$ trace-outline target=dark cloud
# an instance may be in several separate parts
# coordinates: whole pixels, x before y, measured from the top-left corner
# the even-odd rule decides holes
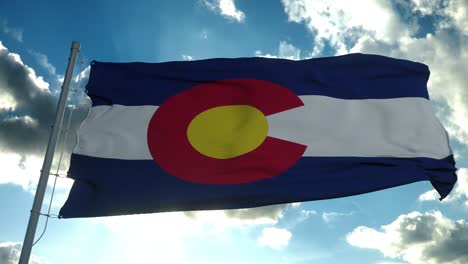
[[[414,217],[407,217],[403,219],[400,224],[399,232],[401,236],[400,248],[405,249],[414,245],[422,245],[424,249],[422,252],[422,258],[428,262],[431,261],[437,263],[468,263],[468,223],[461,221],[455,222],[443,217],[441,214],[426,214]]]
[[[58,94],[54,94],[44,87],[39,87],[39,83],[33,73],[33,70],[23,64],[18,55],[10,53],[7,49],[2,49],[0,45],[0,100],[8,97],[16,106],[8,108],[0,108],[0,151],[17,153],[24,156],[33,155],[43,156],[54,119],[58,100]],[[75,136],[74,132],[86,115],[88,110],[88,106],[82,105],[74,110],[71,126],[71,133],[68,137],[66,150],[70,152],[75,140]],[[68,107],[64,121],[65,121],[72,107]]]
[[[415,217],[404,217],[399,224],[399,228],[401,237],[401,244],[406,246],[431,241],[433,238],[434,227],[438,226],[437,225],[437,220],[434,216],[430,215],[423,215]]]
[[[19,251],[21,246],[21,244],[17,243],[10,243],[6,242],[8,243],[0,243],[0,263],[8,264],[12,264],[17,262],[18,260],[18,255],[17,251]]]
[[[466,223],[456,222],[452,231],[447,239],[444,243],[439,243],[431,249],[427,249],[425,253],[429,258],[436,259],[442,263],[457,263],[456,260],[460,263],[468,263],[468,224]]]
[[[255,208],[244,209],[230,210],[225,210],[225,215],[230,218],[235,218],[240,219],[251,220],[261,218],[265,218],[275,220],[281,216],[283,211],[289,204],[277,204],[279,205],[274,205]]]
[[[18,263],[21,250],[21,246],[22,244],[18,242],[0,242],[0,264],[16,264]],[[31,256],[29,264],[37,264],[46,263],[46,262],[35,256]]]
[[[378,231],[374,229],[366,227],[359,227],[347,236],[347,240],[351,245],[363,248],[377,249],[387,256],[397,258],[402,258],[409,263],[421,263],[436,264],[440,263],[463,264],[468,263],[468,223],[463,220],[454,221],[446,217],[436,210],[435,212],[425,213],[413,212],[409,214],[399,216],[395,221],[388,225],[382,227],[382,231]]]
[[[283,210],[290,204],[280,204],[276,205],[266,206],[254,208],[241,209],[223,210],[224,213],[227,218],[234,219],[250,221],[251,220],[259,220],[276,221],[282,216]],[[184,213],[185,215],[192,218],[197,218],[199,214],[203,214],[203,211],[189,211]]]

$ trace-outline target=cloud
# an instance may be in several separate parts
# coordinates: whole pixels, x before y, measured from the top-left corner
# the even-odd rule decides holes
[[[451,19],[451,23],[457,28],[462,31],[464,35],[468,35],[468,1],[466,0],[448,0],[446,8],[442,9],[445,15]]]
[[[22,244],[23,243],[17,242],[0,242],[0,263],[3,264],[17,264],[19,260]],[[46,264],[47,262],[48,261],[44,258],[31,255],[30,259],[29,264]]]
[[[359,226],[346,236],[346,240],[350,245],[361,248],[374,249],[380,251],[385,257],[394,258],[401,258],[411,264],[418,264],[422,263],[429,264],[445,263],[458,264],[468,263],[468,223],[463,220],[454,221],[446,217],[439,211],[434,211],[426,213],[414,212],[401,215],[394,221],[388,225],[382,226],[380,230],[375,229],[363,226]]]
[[[235,5],[234,0],[201,0],[201,3],[207,7],[212,11],[221,15],[233,21],[239,22],[243,22],[245,18],[245,14],[241,11],[237,9]]]
[[[279,57],[294,60],[299,60],[300,58],[300,49],[297,48],[291,44],[288,43],[284,41],[281,41],[279,45],[279,54],[278,52]]]
[[[229,210],[225,210],[226,217],[233,218],[250,220],[257,219],[262,219],[275,221],[279,218],[283,216],[282,212],[289,204],[280,204],[276,205],[266,206],[261,207],[244,209]]]
[[[193,59],[193,57],[189,55],[181,54],[183,55],[181,55],[183,60],[188,61],[192,61]]]
[[[304,23],[308,29],[314,36],[314,47],[311,56],[316,56],[322,52],[328,43],[340,54],[347,53],[352,44],[365,35],[374,36],[387,43],[392,43],[395,39],[408,35],[417,29],[402,23],[399,17],[393,9],[390,1],[383,0],[355,1],[339,0],[335,1],[317,0],[282,0],[285,11],[288,17],[288,21],[298,23]]]
[[[322,215],[322,219],[327,223],[331,223],[329,222],[335,221],[340,218],[353,215],[355,213],[352,211],[348,213],[332,212],[323,212]]]
[[[17,184],[30,191],[34,189],[40,170],[52,124],[55,116],[58,94],[51,92],[49,85],[42,77],[38,77],[33,69],[23,63],[19,55],[11,52],[0,42],[0,146],[1,166],[6,173],[0,174],[0,183],[10,183]],[[75,131],[88,112],[88,106],[83,104],[75,107],[68,106],[64,117],[64,127],[73,108],[73,116],[67,141],[64,148],[65,152],[64,159],[61,165],[61,174],[68,167],[69,155],[76,138]],[[54,162],[53,171],[55,171],[58,160],[57,157]],[[57,151],[61,150],[63,146],[59,145]],[[59,143],[64,139],[62,134]],[[66,183],[64,187],[70,185]]]
[[[201,220],[209,222],[215,222],[220,225],[231,226],[237,225],[256,224],[273,224],[277,223],[278,219],[283,216],[283,211],[291,204],[280,204],[276,205],[266,206],[254,208],[241,209],[225,210],[201,211],[196,211],[184,212],[185,215],[189,217],[194,219]]]
[[[23,64],[18,54],[10,53],[6,48],[0,49],[0,85],[1,95],[10,98],[11,104],[6,106],[0,110],[0,139],[2,151],[8,151],[20,153],[32,153],[36,154],[41,153],[44,149],[47,138],[54,114],[56,99],[53,94],[49,91],[47,82],[44,84],[42,79],[36,76],[33,69]]]
[[[300,212],[301,215],[305,217],[309,217],[313,215],[317,215],[318,213],[317,211],[313,210],[306,210],[302,209]]]
[[[418,198],[419,201],[430,201],[437,200],[441,197],[440,196],[435,190],[430,190],[420,195]],[[451,197],[453,194],[453,192],[452,192],[449,197]],[[447,197],[446,199],[448,199]]]
[[[190,263],[185,254],[188,239],[204,234],[206,239],[208,230],[204,222],[190,218],[178,211],[173,213],[167,213],[136,215],[96,218],[92,218],[85,220],[96,224],[100,224],[111,232],[111,242],[115,248],[125,248],[118,257],[122,263],[172,263],[176,264],[183,263]]]
[[[129,263],[190,263],[194,261],[186,258],[185,251],[193,247],[193,243],[200,240],[209,241],[243,240],[241,236],[246,235],[250,236],[251,230],[256,229],[258,224],[272,224],[275,216],[281,214],[281,209],[288,205],[269,206],[256,209],[214,211],[180,212],[136,215],[96,218],[90,218],[85,220],[97,224],[101,224],[111,232],[113,247],[126,248],[121,256],[122,262]],[[286,230],[273,228],[273,232],[266,228],[265,234],[266,246],[282,247],[286,245],[291,237]],[[248,230],[250,232],[242,232]]]
[[[49,72],[50,74],[55,75],[56,75],[56,68],[48,61],[48,57],[45,55],[41,53],[35,51],[29,50],[28,52],[36,59],[40,66],[41,66]]]
[[[299,60],[300,58],[301,50],[293,45],[285,41],[280,41],[278,49],[278,55],[265,54],[264,55],[262,51],[258,50],[255,52],[255,56],[259,57],[274,58],[278,58],[294,60]]]
[[[298,216],[295,218],[293,224],[292,222],[292,226],[294,226],[303,222],[309,219],[309,218],[318,214],[318,212],[314,210],[307,210],[301,209],[301,210]]]
[[[407,3],[408,7],[414,12],[419,12],[423,16],[436,16],[440,19],[438,25],[437,25],[439,29],[444,28],[456,27],[460,30],[466,35],[468,35],[468,1],[464,0],[450,0],[446,1],[436,0],[414,0]]]
[[[413,12],[419,12],[423,15],[431,15],[435,13],[443,7],[443,5],[442,1],[438,0],[411,0],[410,3]]]
[[[14,153],[4,153],[0,152],[0,165],[2,169],[2,172],[0,176],[0,184],[13,184],[20,185],[23,189],[28,190],[33,190],[37,181],[37,179],[40,173],[40,169],[43,161],[43,159],[37,157],[31,156],[27,157]]]
[[[9,35],[14,39],[19,42],[23,42],[23,29],[19,28],[14,28],[9,26],[6,19],[4,19],[0,18],[0,30],[4,33]]]
[[[55,114],[58,95],[52,93],[49,89],[49,85],[40,77],[36,77],[34,70],[23,63],[19,55],[10,52],[0,43],[0,87],[1,93],[0,98],[0,102],[4,102],[0,111],[0,151],[17,153],[21,155],[43,155]],[[87,111],[82,107],[74,110],[75,117],[71,130],[75,131]],[[69,106],[66,116],[71,109]]]
[[[388,261],[382,260],[384,261],[379,261],[374,264],[408,264],[405,262],[400,262]]]
[[[263,228],[261,236],[258,238],[257,242],[259,246],[267,246],[273,249],[280,249],[288,245],[290,240],[292,236],[291,232],[286,229],[282,228],[268,227],[267,228]]]
[[[74,84],[73,86],[77,88],[83,88],[84,90],[84,87],[87,83],[88,81],[91,68],[91,66],[89,65],[83,69],[73,78]],[[63,83],[63,80],[62,81]]]
[[[455,186],[450,195],[445,198],[442,202],[446,202],[450,203],[457,202],[462,202],[468,209],[468,169],[466,168],[459,169],[457,174],[458,180]],[[427,201],[438,200],[440,197],[435,190],[430,190],[420,195],[418,199],[420,201]]]

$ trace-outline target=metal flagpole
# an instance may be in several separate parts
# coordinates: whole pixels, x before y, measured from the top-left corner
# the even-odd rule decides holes
[[[33,243],[43,201],[51,168],[61,126],[65,110],[69,90],[75,64],[80,47],[80,43],[77,41],[73,41],[72,43],[70,55],[64,80],[61,93],[60,95],[52,131],[50,135],[48,144],[38,184],[27,228],[19,261],[19,264],[28,264],[30,257]]]

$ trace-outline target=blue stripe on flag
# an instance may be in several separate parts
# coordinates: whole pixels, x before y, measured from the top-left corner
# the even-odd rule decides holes
[[[98,158],[72,154],[70,174],[75,181],[67,202],[60,211],[60,216],[64,218],[104,216],[125,214],[191,210],[246,208],[274,204],[333,198],[365,193],[420,181],[429,180],[443,198],[450,192],[456,180],[453,155],[440,160],[427,158],[372,158],[350,157],[305,157],[284,173],[276,177],[239,185],[210,185],[187,182],[169,175],[151,160],[122,160]]]
[[[425,64],[375,55],[355,54],[341,56],[321,58],[297,61],[278,59],[256,58],[214,59],[194,61],[156,63],[113,63],[93,62],[89,82],[87,86],[88,95],[93,98],[93,106],[117,104],[130,106],[135,105],[160,105],[168,98],[195,85],[212,81],[237,78],[249,78],[273,82],[285,86],[298,95],[320,95],[343,99],[380,99],[404,97],[420,97],[428,99],[426,84],[429,77],[429,69]]]

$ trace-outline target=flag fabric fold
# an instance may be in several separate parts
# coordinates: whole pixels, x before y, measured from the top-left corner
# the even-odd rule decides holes
[[[87,87],[93,105],[78,132],[78,139],[71,158],[69,176],[74,182],[68,198],[60,211],[61,218],[88,217],[175,211],[247,208],[274,204],[336,198],[370,192],[420,181],[430,181],[443,199],[448,195],[456,181],[455,164],[446,133],[433,113],[426,86],[430,71],[425,64],[375,55],[351,54],[350,55],[294,61],[281,59],[257,58],[216,59],[194,61],[157,63],[115,63],[93,62]]]

